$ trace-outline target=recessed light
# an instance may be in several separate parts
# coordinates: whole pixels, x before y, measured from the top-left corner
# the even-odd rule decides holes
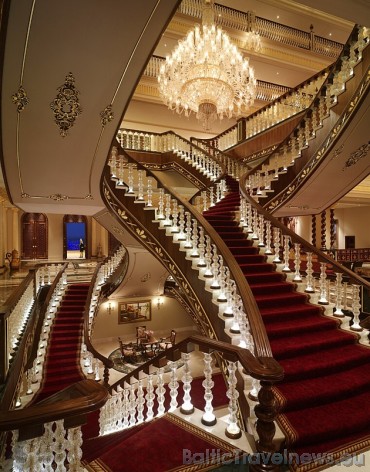
[[[278,14],[276,18],[279,19],[280,17]]]

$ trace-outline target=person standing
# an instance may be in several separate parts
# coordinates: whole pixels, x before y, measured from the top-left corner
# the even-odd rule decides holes
[[[83,258],[84,257],[84,253],[85,247],[84,242],[82,238],[80,238],[79,248],[80,250],[80,258]]]

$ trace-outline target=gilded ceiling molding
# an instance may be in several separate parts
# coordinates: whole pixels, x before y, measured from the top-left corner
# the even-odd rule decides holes
[[[20,85],[17,92],[16,93],[12,95],[12,99],[13,103],[17,106],[17,112],[19,113],[24,110],[29,101],[27,94],[23,86],[21,85]]]
[[[317,168],[327,156],[330,152],[333,145],[338,138],[344,128],[353,116],[361,102],[362,97],[366,94],[370,85],[370,70],[368,70],[356,92],[339,119],[333,128],[321,147],[309,162],[304,166],[300,172],[285,190],[271,200],[265,208],[272,213],[278,209],[295,194],[308,178],[315,172]],[[357,157],[349,158],[348,162],[357,161],[364,156],[364,149],[360,149],[354,152],[351,156],[355,155]],[[340,151],[340,147],[334,151],[334,159]],[[366,156],[368,149],[366,146]]]
[[[345,165],[342,170],[344,170],[343,171],[356,164],[358,161],[367,156],[368,152],[370,148],[370,142],[364,144],[357,149],[357,150],[353,152],[345,163]]]
[[[159,259],[176,281],[184,295],[189,302],[195,314],[203,324],[207,325],[208,336],[212,339],[217,339],[216,334],[208,317],[191,286],[177,264],[158,242],[153,237],[146,227],[143,225],[124,209],[123,205],[114,194],[105,180],[103,181],[103,195],[107,207],[118,218],[120,222],[135,238],[139,240],[144,247],[158,259]]]
[[[112,105],[109,105],[105,107],[105,108],[100,114],[101,122],[102,126],[105,126],[114,119],[114,113],[112,110]]]
[[[64,83],[57,89],[58,93],[54,100],[51,102],[50,107],[54,114],[54,120],[60,130],[60,134],[62,137],[66,137],[69,130],[75,123],[77,116],[83,112],[78,98],[79,92],[75,87],[75,79],[72,73],[69,71]]]

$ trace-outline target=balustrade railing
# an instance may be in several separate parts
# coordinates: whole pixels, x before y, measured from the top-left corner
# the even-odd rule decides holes
[[[161,133],[161,134],[128,129],[120,129],[117,135],[117,139],[120,145],[124,149],[142,151],[160,152],[161,153],[172,152],[211,180],[217,180],[221,175],[223,170],[219,162],[196,145],[176,134],[172,132]],[[122,180],[125,167],[130,167],[121,158],[119,165],[115,165],[115,160],[111,155],[110,164],[113,172]]]
[[[215,20],[220,26],[234,29],[238,29],[244,32],[253,32],[257,33],[264,38],[301,49],[309,50],[327,57],[336,58],[342,49],[342,44],[322,37],[316,36],[313,31],[307,32],[278,23],[261,17],[255,16],[253,12],[243,12],[215,3]],[[179,12],[200,19],[202,14],[203,1],[199,0],[183,0],[179,7]]]
[[[101,354],[95,349],[91,340],[93,332],[95,318],[102,301],[106,296],[109,289],[105,286],[114,283],[116,278],[122,279],[122,272],[126,274],[127,266],[127,250],[121,245],[112,256],[105,259],[105,261],[97,265],[93,276],[91,282],[87,300],[87,305],[85,308],[84,331],[84,341],[81,345],[81,356],[80,358],[81,368],[87,376],[93,376],[96,381],[103,379],[103,385],[109,386],[109,371],[113,366],[113,362]],[[126,264],[122,263],[126,260]]]
[[[273,423],[276,412],[274,403],[265,406],[263,393],[268,391],[273,383],[282,379],[282,369],[276,364],[264,366],[264,360],[259,360],[247,349],[196,335],[185,339],[169,349],[159,352],[157,356],[136,369],[110,387],[110,397],[99,413],[100,436],[127,429],[169,412],[182,415],[193,415],[193,424],[199,427],[215,425],[219,420],[213,406],[213,392],[215,371],[214,366],[218,363],[216,373],[223,373],[225,384],[225,391],[228,398],[228,415],[223,435],[227,438],[236,439],[242,436],[243,424],[238,405],[237,375],[242,375],[245,379],[245,389],[251,389],[252,379],[266,382],[266,387],[260,384],[258,388],[262,391],[259,400],[262,409],[267,408],[270,414],[269,418],[257,415],[252,421],[251,428],[258,428],[264,423],[269,423],[273,429]],[[191,370],[191,358],[196,355],[197,365],[201,365],[202,354],[204,363],[202,384],[203,390],[203,401],[199,400],[199,388],[196,400],[192,395],[193,376]],[[261,453],[259,439],[256,448]],[[205,404],[203,410],[199,410],[201,403]],[[199,415],[194,415],[194,410],[198,410]],[[198,408],[193,407],[196,402]],[[181,368],[182,375],[178,374]]]
[[[299,125],[293,131],[265,160],[262,164],[253,170],[247,183],[248,191],[258,198],[267,197],[271,201],[273,182],[278,181],[281,174],[285,174],[288,170],[302,154],[303,150],[309,146],[309,141],[316,137],[316,133],[323,125],[325,118],[329,117],[332,108],[337,104],[339,95],[345,90],[346,84],[353,76],[355,67],[362,59],[362,53],[369,43],[370,33],[367,28],[360,27],[355,29],[341,56],[333,67],[321,88],[318,92],[312,104],[307,110]],[[347,102],[350,103],[350,97]],[[276,210],[276,201],[274,205]]]
[[[51,284],[62,268],[62,265],[47,264],[45,265],[38,265],[35,269],[30,271],[29,274],[13,292],[0,310],[0,384],[4,382],[11,364],[17,354],[20,345],[28,324],[30,315],[32,311],[38,292],[43,286]]]
[[[291,231],[284,225],[265,210],[246,192],[242,190],[242,198],[238,217],[240,226],[252,237],[261,249],[272,261],[278,265],[278,269],[286,273],[288,278],[297,283],[299,290],[310,294],[310,301],[328,308],[326,314],[341,318],[348,317],[342,327],[366,334],[360,323],[361,306],[365,295],[370,293],[370,283],[336,261],[330,256],[314,247],[295,233]],[[241,182],[241,190],[247,177],[243,176]],[[368,345],[368,340],[364,340]]]
[[[329,69],[325,69],[301,84],[294,88],[277,97],[273,97],[273,101],[246,118],[241,118],[236,125],[223,132],[213,140],[213,145],[221,150],[225,150],[230,148],[245,140],[249,139],[270,128],[280,123],[301,113],[309,107],[314,99],[325,80],[328,74]]]

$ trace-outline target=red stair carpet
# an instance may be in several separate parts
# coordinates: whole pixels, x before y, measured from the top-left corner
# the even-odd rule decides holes
[[[340,329],[338,321],[324,315],[322,306],[310,304],[307,294],[297,292],[295,284],[287,281],[284,273],[277,272],[275,264],[269,262],[233,219],[239,208],[238,183],[229,177],[227,182],[231,191],[224,199],[204,213],[205,217],[223,239],[240,265],[258,304],[267,331],[274,357],[284,368],[285,378],[275,389],[276,397],[280,406],[279,423],[286,436],[285,448],[298,454],[298,463],[291,464],[291,470],[313,470],[320,465],[311,460],[314,454],[332,453],[334,459],[370,448],[370,368],[370,348],[359,344],[357,335]]]
[[[32,403],[38,402],[85,378],[80,366],[80,354],[83,323],[83,315],[89,289],[89,284],[79,283],[69,285],[65,293],[55,316],[54,322],[51,330],[44,368],[44,373],[42,385],[40,390],[34,399]]]
[[[168,471],[187,472],[192,472],[211,469],[216,467],[220,460],[230,460],[238,454],[238,450],[226,442],[192,425],[192,423],[179,418],[174,415],[168,413],[163,416],[132,430],[131,435],[125,437],[125,440],[101,455],[98,459],[89,464],[89,470],[94,470],[114,472],[129,472],[133,471],[148,472],[164,472]]]

